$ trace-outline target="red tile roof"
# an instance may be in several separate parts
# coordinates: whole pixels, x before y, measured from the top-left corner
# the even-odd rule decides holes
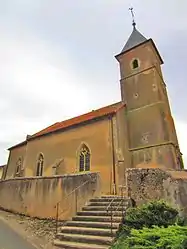
[[[29,137],[28,140],[31,140],[41,136],[55,132],[63,129],[71,127],[75,125],[82,124],[89,121],[94,120],[101,117],[110,115],[115,113],[123,107],[125,106],[125,104],[121,102],[117,102],[117,103],[107,106],[101,108],[79,116],[60,122],[58,122],[36,133]],[[23,142],[18,144],[8,149],[14,149],[12,148],[18,147],[25,144],[27,142],[25,141]]]

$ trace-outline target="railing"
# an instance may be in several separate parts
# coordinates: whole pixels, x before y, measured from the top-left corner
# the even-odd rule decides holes
[[[65,201],[71,196],[75,193],[75,210],[77,213],[77,191],[83,187],[85,185],[91,181],[91,179],[88,180],[81,184],[70,192],[63,200],[64,201]],[[56,235],[58,231],[59,218],[65,211],[66,210],[62,210],[60,213],[60,205],[61,201],[60,201],[55,205],[56,211],[56,220],[55,218],[56,226]]]
[[[122,216],[121,223],[123,222],[124,214],[124,200],[125,202],[124,197],[123,188],[125,188],[125,186],[124,186],[122,187],[121,188],[121,200],[117,207],[113,210],[112,204],[113,204],[116,199],[116,196],[113,198],[107,207],[107,212],[108,214],[110,210],[111,211],[110,216],[111,220],[110,218],[111,226],[111,237],[113,237],[113,217],[115,216],[115,212],[117,212],[120,206],[122,208],[121,210],[122,214],[121,212]]]

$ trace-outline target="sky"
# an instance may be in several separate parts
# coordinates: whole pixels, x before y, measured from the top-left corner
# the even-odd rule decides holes
[[[175,122],[180,145],[186,167],[187,167],[187,151],[186,147],[187,127],[187,86],[186,74],[187,42],[187,23],[186,18],[187,0],[180,0],[180,6],[178,0],[159,0],[155,1],[149,0],[67,0],[0,0],[0,126],[0,164],[6,164],[8,155],[7,148],[25,140],[27,134],[32,134],[56,122],[72,117],[120,100],[119,68],[114,56],[119,53],[132,31],[131,18],[129,7],[134,6],[136,21],[138,30],[148,38],[152,38],[155,42],[165,63],[163,67],[164,78],[168,90],[171,107]]]

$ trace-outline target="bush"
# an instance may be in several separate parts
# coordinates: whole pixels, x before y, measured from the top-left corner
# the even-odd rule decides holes
[[[168,205],[163,201],[154,201],[140,207],[128,209],[126,214],[124,218],[124,223],[127,227],[131,228],[140,229],[144,227],[146,227],[150,228],[155,225],[160,227],[162,226],[167,227],[167,226],[175,224],[179,218],[178,215],[178,211]]]
[[[144,228],[139,230],[133,229],[131,231],[130,236],[124,238],[123,236],[119,238],[119,239],[112,248],[115,249],[186,249],[187,247],[187,227],[183,227],[175,225],[176,226],[169,226],[166,228],[162,227]]]
[[[168,205],[163,201],[154,201],[140,207],[134,208],[130,208],[127,212],[124,218],[124,224],[121,225],[118,234],[117,233],[118,239],[112,247],[114,249],[152,249],[187,249],[187,227],[184,225],[187,224],[187,219],[179,217],[178,211]]]

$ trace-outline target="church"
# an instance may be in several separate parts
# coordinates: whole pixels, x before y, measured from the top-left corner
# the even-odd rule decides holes
[[[183,169],[183,161],[179,146],[175,127],[170,108],[166,87],[163,76],[161,67],[163,60],[153,40],[145,37],[137,30],[135,22],[133,20],[133,29],[131,34],[120,53],[114,57],[119,62],[120,76],[121,101],[112,104],[79,116],[64,121],[60,121],[32,135],[27,136],[25,140],[9,148],[9,156],[8,161],[3,173],[3,179],[23,177],[27,178],[32,177],[51,177],[59,175],[80,174],[91,172],[99,172],[102,184],[102,194],[119,193],[119,186],[125,185],[125,170],[128,168],[154,168],[173,169],[178,170]]]

